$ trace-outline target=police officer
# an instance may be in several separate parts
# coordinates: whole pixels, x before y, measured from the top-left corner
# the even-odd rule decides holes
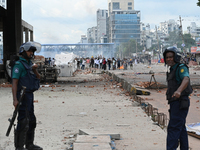
[[[18,113],[17,123],[17,127],[15,131],[15,135],[14,139],[15,145],[16,150],[43,150],[42,148],[38,146],[33,144],[36,125],[36,118],[34,112],[34,107],[33,103],[34,97],[33,92],[39,89],[39,80],[40,76],[37,71],[37,66],[36,64],[32,64],[31,60],[34,56],[34,52],[38,49],[41,48],[41,44],[34,42],[29,42],[22,44],[20,47],[19,54],[20,56],[18,61],[16,61],[13,67],[12,72],[12,84],[13,104],[15,108],[18,104],[18,100],[20,96],[20,92],[22,88],[22,86],[26,86],[26,91],[20,107]],[[26,148],[24,148],[24,145],[26,145]]]
[[[167,99],[170,106],[169,112],[170,118],[167,131],[167,150],[176,150],[180,142],[180,149],[183,150],[188,150],[189,148],[188,141],[188,137],[185,125],[190,103],[188,95],[192,93],[192,89],[190,83],[189,71],[188,67],[184,64],[180,64],[180,62],[181,56],[176,47],[168,47],[164,52],[163,54],[165,63],[166,65],[170,66],[170,70],[169,74],[167,71],[167,76],[168,88],[166,94]]]

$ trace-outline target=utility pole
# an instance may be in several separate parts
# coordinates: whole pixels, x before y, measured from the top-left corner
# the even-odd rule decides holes
[[[161,59],[160,56],[160,52],[159,43],[157,31],[157,26],[155,26],[156,30],[156,34],[157,42],[159,53],[159,59]]]
[[[137,38],[136,40],[136,56],[137,54]]]
[[[179,20],[177,21],[180,21],[180,28],[179,26],[181,33],[180,32],[182,39],[182,44],[183,50],[185,45],[184,42],[183,34],[182,27],[182,21],[181,16],[179,16]]]

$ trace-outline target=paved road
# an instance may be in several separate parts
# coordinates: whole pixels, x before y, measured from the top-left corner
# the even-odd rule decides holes
[[[132,97],[126,95],[126,92],[122,89],[107,75],[101,75],[79,72],[76,77],[64,78],[59,78],[59,81],[57,85],[52,87],[43,87],[35,93],[35,113],[37,117],[36,139],[36,144],[40,145],[46,150],[63,150],[70,146],[74,141],[76,136],[79,132],[79,129],[100,129],[109,131],[121,134],[121,140],[116,140],[116,149],[121,150],[165,150],[166,132],[165,132],[151,121],[140,107],[133,107],[132,102]],[[11,132],[10,136],[6,138],[5,134],[7,129],[8,123],[7,119],[12,115],[13,110],[12,101],[11,88],[6,88],[0,87],[0,101],[1,103],[0,108],[1,112],[0,117],[1,130],[0,135],[0,150],[14,150],[13,137],[13,129]]]

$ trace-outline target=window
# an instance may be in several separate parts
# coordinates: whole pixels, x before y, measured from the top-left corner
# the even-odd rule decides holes
[[[119,2],[113,2],[113,10],[116,9],[120,9],[119,4]]]
[[[128,7],[128,10],[132,10],[132,7]]]
[[[128,6],[132,5],[132,2],[128,2]]]
[[[104,17],[104,10],[102,10],[102,17]]]

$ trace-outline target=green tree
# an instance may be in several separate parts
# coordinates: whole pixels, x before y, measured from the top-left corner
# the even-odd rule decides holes
[[[200,0],[198,0],[197,5],[198,6],[200,7]]]
[[[121,43],[116,49],[116,50],[115,56],[118,57],[116,56],[122,57],[120,56],[127,57],[131,57],[132,52],[133,53],[136,53],[136,41],[134,39],[130,39],[129,41],[125,43]],[[137,44],[137,52],[141,52],[143,49],[143,48],[138,42]]]
[[[191,46],[195,46],[196,45],[195,40],[191,38],[191,34],[183,34],[183,38],[180,32],[175,31],[170,33],[168,38],[166,39],[170,47],[171,46],[172,46],[176,44],[178,48],[182,48],[183,41],[184,41],[185,47],[185,48],[189,48],[190,50]]]

